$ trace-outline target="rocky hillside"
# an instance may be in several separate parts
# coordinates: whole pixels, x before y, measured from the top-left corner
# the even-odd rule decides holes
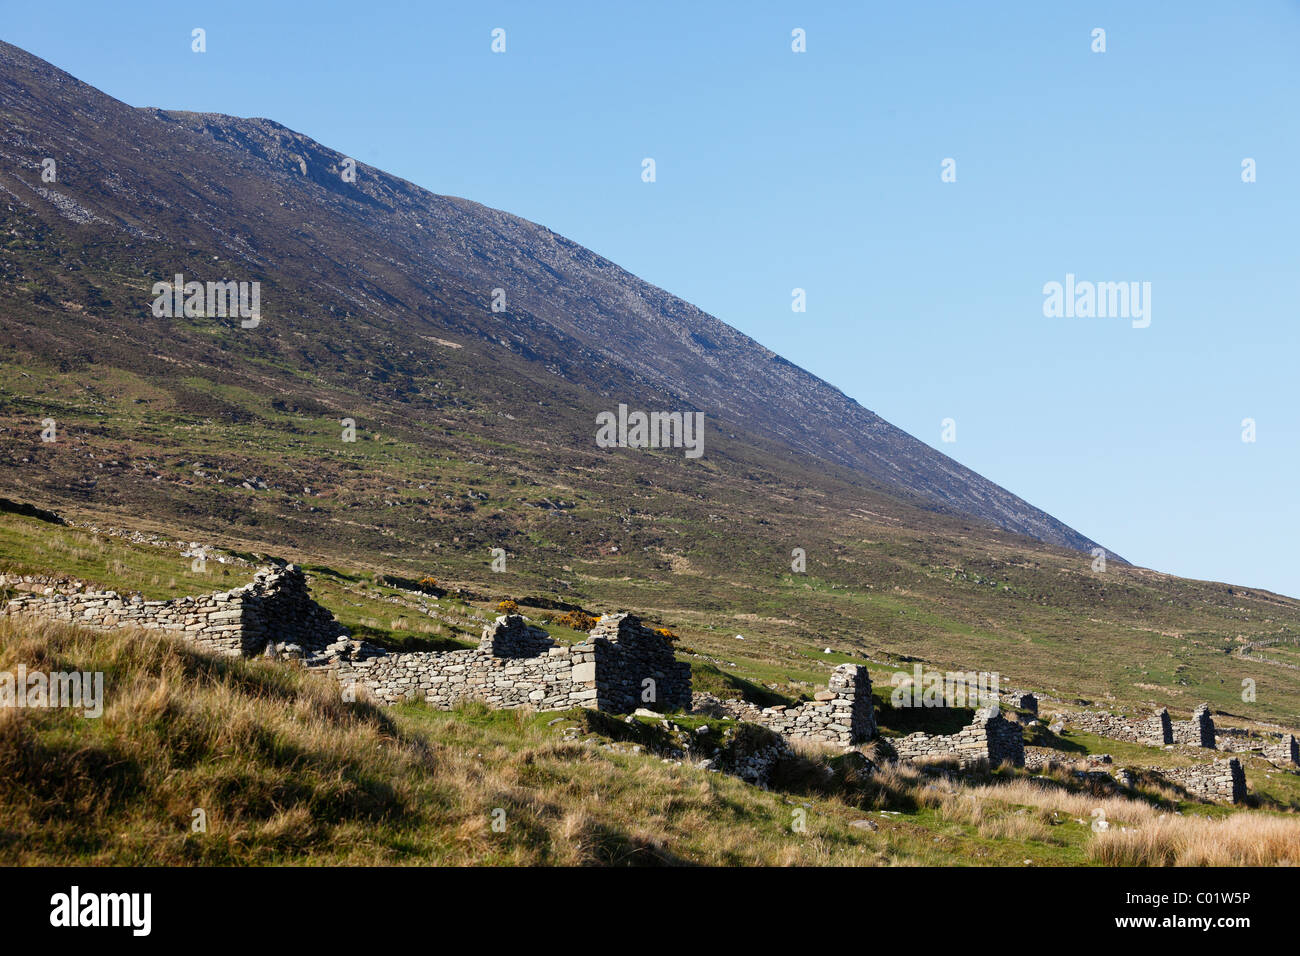
[[[840,392],[721,322],[540,225],[465,200],[437,195],[363,164],[347,182],[344,156],[272,121],[129,107],[11,45],[0,43],[0,233],[7,237],[1,264],[0,337],[10,354],[107,365],[164,383],[183,408],[231,420],[242,414],[229,399],[168,376],[180,365],[191,379],[243,384],[257,392],[284,393],[299,406],[327,412],[356,410],[337,390],[364,380],[367,399],[409,403],[411,415],[473,407],[509,418],[536,440],[590,446],[592,412],[625,400],[635,407],[703,410],[710,433],[783,460],[809,481],[828,468],[861,485],[915,508],[970,518],[1065,548],[1088,550],[1094,542],[887,423]],[[200,281],[261,281],[265,328],[241,337],[236,327],[153,318],[149,311],[151,285],[179,273]],[[719,442],[710,449],[724,471],[745,470],[744,454]],[[443,362],[449,349],[470,348],[457,367]],[[56,161],[55,181],[42,181],[42,160]],[[503,290],[505,310],[493,312],[493,289]],[[250,362],[275,360],[252,374]]]

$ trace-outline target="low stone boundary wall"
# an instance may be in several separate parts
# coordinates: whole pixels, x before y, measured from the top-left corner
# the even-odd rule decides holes
[[[964,763],[986,758],[993,766],[1006,762],[1019,767],[1026,763],[1022,731],[1019,725],[1003,717],[993,708],[982,708],[975,713],[974,721],[956,734],[931,736],[920,732],[890,740],[899,758],[911,760],[944,757],[959,757]]]

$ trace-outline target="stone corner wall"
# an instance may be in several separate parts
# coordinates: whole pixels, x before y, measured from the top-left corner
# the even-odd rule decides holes
[[[1263,756],[1273,762],[1293,766],[1300,766],[1300,745],[1293,734],[1283,734],[1277,744],[1267,747],[1263,751]]]
[[[630,613],[604,614],[589,633],[588,639],[575,647],[594,653],[595,709],[625,714],[641,707],[662,711],[690,709],[691,703],[691,672],[689,663],[677,661],[670,639],[655,632]]]
[[[130,626],[173,632],[204,649],[230,656],[250,656],[264,652],[269,644],[311,649],[320,648],[348,633],[327,610],[312,602],[303,572],[293,564],[278,568],[262,568],[250,583],[230,590],[168,600],[146,600],[138,595],[125,597],[113,591],[27,594],[9,600],[4,612],[31,615],[103,630]]]

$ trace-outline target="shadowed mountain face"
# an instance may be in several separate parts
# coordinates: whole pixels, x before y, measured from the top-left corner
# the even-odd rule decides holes
[[[458,412],[508,418],[519,440],[593,451],[594,413],[622,403],[649,410],[701,410],[706,417],[706,457],[725,472],[777,457],[812,481],[830,472],[896,513],[937,512],[977,520],[1066,549],[1088,550],[1094,542],[877,417],[830,386],[711,316],[537,224],[461,199],[439,196],[362,164],[346,182],[344,156],[269,120],[130,108],[11,45],[0,43],[0,283],[9,287],[0,316],[8,357],[45,356],[67,373],[88,364],[150,378],[181,411],[238,421],[239,403],[195,380],[281,396],[296,408],[335,417],[363,407],[398,433],[422,417],[464,423]],[[261,328],[151,315],[152,287],[178,273],[188,280],[261,282]],[[42,181],[42,160],[54,159],[54,181]],[[492,311],[497,289],[503,290],[505,311]]]

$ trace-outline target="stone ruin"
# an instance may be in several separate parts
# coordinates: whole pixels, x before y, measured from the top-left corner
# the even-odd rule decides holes
[[[1285,732],[1273,733],[1241,728],[1216,728],[1217,749],[1224,752],[1257,753],[1274,764],[1288,768],[1300,766],[1300,747],[1294,734]]]
[[[919,732],[890,741],[899,757],[912,760],[956,757],[963,763],[986,761],[993,767],[1006,763],[1022,768],[1026,762],[1022,731],[1018,724],[1003,717],[996,706],[976,710],[972,723],[953,735],[929,735]]]
[[[543,629],[527,624],[520,615],[506,615],[485,626],[477,648],[434,652],[393,652],[350,636],[344,627],[311,598],[304,573],[293,565],[259,569],[249,584],[222,592],[162,601],[76,590],[80,582],[32,576],[0,577],[0,583],[28,592],[12,599],[3,610],[100,629],[134,627],[172,632],[201,648],[229,656],[270,656],[329,671],[346,689],[363,690],[384,704],[417,699],[445,709],[464,699],[478,699],[494,707],[530,706],[543,711],[579,706],[623,714],[644,707],[660,711],[697,709],[761,725],[785,738],[852,748],[877,735],[867,668],[846,663],[833,670],[827,688],[800,705],[760,708],[742,701],[720,701],[708,695],[691,695],[690,665],[676,660],[670,643],[629,614],[603,615],[585,640],[571,646],[557,645]],[[1294,734],[1262,735],[1252,731],[1216,731],[1208,706],[1201,704],[1188,721],[1172,721],[1165,707],[1139,721],[1103,712],[1063,712],[1057,717],[1098,735],[1156,746],[1177,744],[1214,749],[1219,735],[1226,751],[1252,750],[1281,765],[1300,766],[1300,749]],[[911,734],[891,741],[900,760],[951,757],[1025,766],[1025,751],[1020,727],[991,707],[977,710],[973,722],[954,735]],[[1235,803],[1245,798],[1245,778],[1239,759],[1230,758],[1192,767],[1151,769],[1195,796]],[[1036,695],[1015,693],[1007,701],[1033,714],[1039,709]]]
[[[1209,705],[1202,703],[1193,711],[1190,721],[1172,721],[1166,707],[1157,708],[1149,718],[1137,720],[1114,714],[1093,711],[1063,712],[1060,717],[1082,730],[1114,739],[1154,746],[1163,746],[1175,744],[1216,750],[1216,729],[1210,714]]]
[[[476,699],[498,708],[530,706],[540,710],[558,710],[578,706],[625,714],[642,707],[660,711],[689,708],[691,693],[690,665],[676,660],[670,642],[627,613],[602,616],[585,641],[571,646],[557,645],[543,629],[527,624],[520,615],[506,615],[485,626],[477,649],[423,652],[391,652],[362,641],[345,641],[331,647],[318,665],[328,668],[345,687],[365,688],[375,699],[387,703],[418,699],[445,710],[461,700]]]
[[[1148,718],[1136,720],[1120,715],[1093,711],[1060,712],[1056,719],[1066,721],[1084,731],[1113,739],[1153,746],[1163,746],[1175,742],[1173,724],[1166,708],[1160,707]]]
[[[791,706],[779,705],[764,708],[739,700],[721,700],[709,694],[696,694],[692,703],[695,710],[745,721],[767,727],[788,739],[850,747],[865,742],[876,735],[876,726],[872,696],[872,686],[866,667],[847,663],[837,666],[832,672],[826,690],[816,692],[813,700]]]
[[[1300,766],[1300,744],[1295,736],[1291,734],[1282,734],[1279,741],[1274,745],[1263,748],[1263,753],[1266,758],[1275,763],[1293,766]]]
[[[1172,721],[1173,743],[1216,750],[1215,726],[1211,717],[1208,704],[1202,703],[1194,710],[1190,721]]]
[[[270,641],[321,648],[347,632],[330,613],[311,599],[303,572],[293,565],[259,570],[249,584],[225,592],[161,601],[145,600],[139,596],[124,597],[115,592],[66,592],[50,587],[41,589],[52,593],[25,594],[8,601],[6,612],[35,615],[101,630],[128,626],[175,632],[204,649],[228,656],[253,656],[264,652]],[[25,582],[14,582],[20,589]]]
[[[1236,804],[1246,800],[1247,788],[1244,771],[1238,758],[1231,757],[1208,764],[1174,768],[1152,768],[1155,773],[1180,787],[1190,794],[1212,801]]]
[[[449,707],[460,699],[476,698],[496,707],[534,706],[539,709],[566,709],[575,705],[622,713],[644,706],[665,711],[690,706],[690,667],[676,660],[670,642],[627,614],[603,616],[585,641],[571,647],[557,646],[542,629],[527,625],[519,615],[503,616],[485,627],[478,648],[440,652],[391,652],[365,641],[353,640],[327,610],[312,600],[303,571],[292,564],[258,571],[249,585],[208,595],[155,602],[108,592],[59,593],[53,586],[40,589],[51,593],[21,595],[8,602],[5,612],[40,616],[96,629],[134,627],[172,632],[203,649],[230,656],[270,656],[301,661],[307,667],[328,670],[346,687],[365,690],[384,703],[420,698],[437,707]]]

